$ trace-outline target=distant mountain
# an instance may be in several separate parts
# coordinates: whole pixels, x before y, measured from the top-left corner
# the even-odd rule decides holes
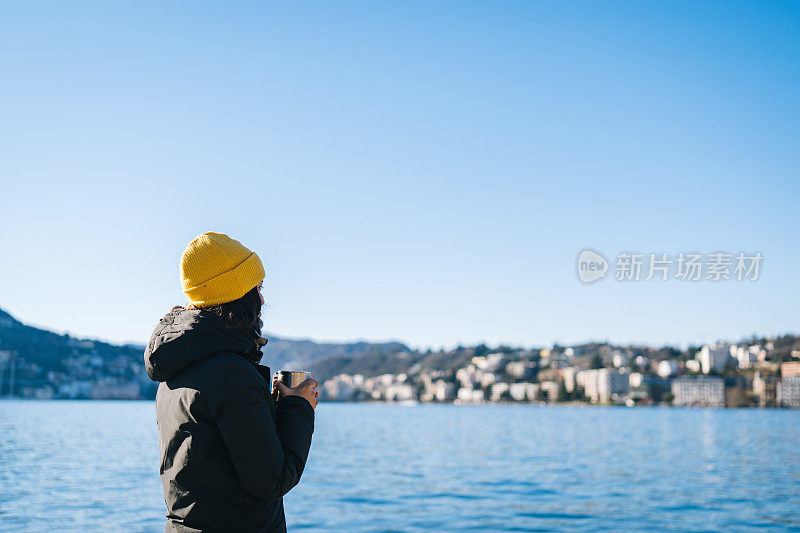
[[[342,358],[346,359],[355,358],[374,353],[396,353],[410,350],[407,346],[399,342],[372,343],[363,341],[344,343],[319,343],[309,340],[297,340],[283,339],[266,334],[269,341],[263,352],[262,364],[269,365],[273,370],[286,369],[307,370],[319,361],[328,358]]]
[[[353,374],[361,374],[368,377],[384,374],[394,374],[405,373],[414,374],[424,371],[436,370],[443,371],[453,371],[466,365],[473,356],[488,354],[488,348],[482,345],[469,348],[459,347],[452,351],[426,352],[411,351],[403,345],[395,346],[390,345],[375,345],[361,353],[334,355],[318,359],[309,366],[309,369],[321,382],[342,373]],[[509,353],[520,355],[517,350],[507,349]]]
[[[144,344],[133,344],[118,345],[91,339],[83,339],[26,325],[0,308],[0,396],[8,395],[40,397],[117,397],[107,391],[115,387],[126,390],[125,397],[153,397],[155,386],[146,375],[143,362]],[[357,360],[369,354],[390,354],[409,351],[408,347],[399,342],[370,343],[362,341],[346,343],[319,343],[309,340],[292,340],[266,335],[270,339],[261,362],[275,369],[309,369],[317,362],[327,358]]]
[[[18,361],[29,366],[34,365],[40,371],[49,371],[62,372],[68,370],[67,361],[74,356],[84,354],[100,357],[104,359],[130,358],[131,362],[140,363],[144,372],[142,357],[144,347],[135,344],[117,345],[95,340],[75,338],[67,334],[59,334],[46,330],[25,325],[0,308],[0,352],[14,351]],[[27,372],[39,373],[32,366]]]

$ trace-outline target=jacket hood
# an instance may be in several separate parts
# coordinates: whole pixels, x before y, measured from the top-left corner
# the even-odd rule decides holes
[[[248,335],[232,329],[217,315],[201,309],[187,309],[178,306],[165,315],[159,322],[150,338],[144,353],[144,361],[148,376],[154,381],[163,382],[173,377],[190,364],[221,352],[237,352],[253,363],[258,363],[261,357],[261,351],[254,348],[254,342]]]

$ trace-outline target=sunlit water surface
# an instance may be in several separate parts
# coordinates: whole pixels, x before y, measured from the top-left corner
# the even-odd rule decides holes
[[[659,529],[686,530],[800,530],[800,410],[718,410],[646,408],[545,407],[502,405],[475,406],[351,404],[322,404],[316,410],[316,426],[311,453],[301,484],[284,498],[289,531],[528,531],[583,530],[608,531]],[[157,432],[153,402],[46,401],[0,400],[0,531],[163,531],[165,510],[158,470]]]

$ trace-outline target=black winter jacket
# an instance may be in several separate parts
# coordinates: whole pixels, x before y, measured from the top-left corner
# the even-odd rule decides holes
[[[270,393],[270,369],[248,359],[251,342],[246,336],[230,329],[216,315],[200,310],[177,308],[162,318],[151,337],[144,355],[147,372],[152,380],[160,382],[156,398],[156,409],[160,446],[160,470],[167,509],[166,532],[238,532],[286,532],[282,497],[299,482],[310,448],[314,422],[314,410],[306,399],[290,395],[274,403]]]

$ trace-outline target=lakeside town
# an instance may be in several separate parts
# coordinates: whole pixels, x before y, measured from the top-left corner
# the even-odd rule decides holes
[[[508,402],[544,404],[579,403],[602,405],[661,405],[719,407],[767,407],[800,408],[800,335],[787,335],[770,338],[753,338],[735,343],[723,342],[679,350],[672,347],[622,346],[596,342],[573,346],[554,345],[549,348],[490,347],[482,345],[435,351],[413,350],[399,342],[318,343],[307,340],[274,339],[266,350],[263,362],[277,369],[309,370],[320,383],[320,398],[325,401],[418,402],[445,403],[458,405]],[[142,344],[118,345],[56,333],[23,324],[0,309],[0,396],[37,399],[154,399],[157,386],[144,371]]]
[[[703,346],[690,357],[672,352],[670,357],[664,357],[664,351],[619,349],[603,345],[588,359],[578,348],[570,347],[533,351],[505,349],[501,352],[484,354],[486,347],[479,347],[466,365],[449,371],[412,369],[408,372],[367,377],[361,374],[340,374],[322,383],[322,397],[327,400],[362,401],[434,402],[460,404],[478,404],[495,402],[546,403],[580,402],[603,405],[661,405],[715,407],[773,407],[800,408],[800,350],[790,351],[791,361],[776,361],[774,343],[769,341],[762,344],[741,345],[725,343]]]
[[[587,360],[579,348],[570,347],[538,350],[513,350],[505,348],[503,352],[486,353],[486,346],[457,349],[473,353],[467,364],[455,369],[422,370],[413,365],[407,371],[369,376],[359,373],[341,373],[320,381],[321,400],[331,401],[437,402],[459,405],[506,402],[548,404],[575,402],[603,405],[657,405],[723,407],[771,407],[800,408],[800,351],[791,352],[793,360],[778,362],[771,360],[772,343],[748,345],[723,343],[702,346],[691,359],[649,357],[645,351],[600,346],[596,354]],[[107,361],[94,352],[94,341],[72,339],[70,344],[85,351],[63,361],[64,371],[49,371],[42,375],[36,365],[15,357],[15,352],[0,350],[0,396],[45,399],[140,399],[153,397],[155,384],[149,381],[140,363],[121,355]]]

